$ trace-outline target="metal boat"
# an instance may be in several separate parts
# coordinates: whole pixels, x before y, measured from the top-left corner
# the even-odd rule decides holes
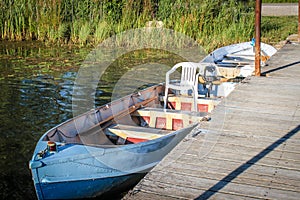
[[[32,158],[29,163],[38,199],[67,199],[95,197],[127,184],[135,178],[147,172],[156,165],[188,134],[194,129],[203,118],[207,117],[207,112],[195,112],[185,109],[164,109],[162,98],[165,89],[164,85],[160,84],[119,99],[64,122],[48,131],[38,141]],[[192,104],[191,98],[171,96],[169,100],[174,105],[183,105]],[[210,100],[199,100],[198,104],[199,111],[210,111],[214,106]]]

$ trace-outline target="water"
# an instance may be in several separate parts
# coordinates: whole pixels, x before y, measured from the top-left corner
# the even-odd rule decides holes
[[[0,46],[0,143],[0,183],[1,199],[35,199],[35,193],[31,179],[31,175],[27,165],[30,159],[36,143],[39,138],[46,130],[63,121],[71,117],[70,108],[70,95],[72,84],[78,68],[78,64],[88,52],[78,49],[73,50],[65,49],[59,52],[59,49],[49,49],[40,44],[18,43],[1,43]],[[70,61],[66,60],[71,54],[74,60]]]
[[[81,64],[90,51],[88,48],[82,49],[77,48],[47,47],[39,43],[13,43],[1,42],[0,47],[0,148],[0,199],[36,199],[35,193],[30,172],[28,168],[28,162],[31,158],[36,143],[43,133],[54,126],[72,117],[72,96],[74,84]],[[163,82],[165,76],[165,72],[176,62],[182,61],[182,58],[162,52],[147,50],[142,50],[123,56],[114,62],[105,72],[98,84],[96,92],[94,94],[95,106],[101,105],[110,101],[112,96],[124,95],[126,92],[129,93],[141,86],[153,83]],[[157,67],[154,63],[163,63],[165,67]],[[130,88],[127,92],[123,87]],[[147,63],[153,63],[146,66]]]

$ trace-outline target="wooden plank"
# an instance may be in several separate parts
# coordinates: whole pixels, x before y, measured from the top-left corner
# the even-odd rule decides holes
[[[252,121],[237,123],[233,124],[233,123],[230,124],[228,120],[220,120],[216,123],[222,123],[221,127],[219,126],[209,126],[209,128],[213,131],[218,131],[221,129],[224,131],[234,133],[238,133],[245,132],[247,136],[252,137],[250,136],[268,137],[272,138],[277,137],[283,137],[287,134],[289,130],[289,126],[287,125],[283,125],[277,124],[273,125],[264,123],[265,124],[258,124]],[[253,128],[247,128],[246,125],[252,127],[250,126],[254,126],[258,129],[254,130]],[[298,135],[294,136],[297,137],[297,136]]]
[[[181,157],[180,160],[176,160],[175,162],[171,162],[166,166],[158,166],[156,171],[172,171],[171,168],[176,166],[179,167],[193,169],[199,172],[208,171],[214,171],[222,173],[229,173],[235,170],[237,174],[245,170],[247,173],[238,175],[248,177],[256,176],[269,177],[274,179],[283,180],[288,180],[292,184],[299,187],[300,177],[300,171],[293,171],[289,169],[275,168],[272,166],[266,166],[241,162],[239,161],[223,160],[223,162],[220,162],[220,159],[206,158],[199,159],[197,162],[192,162],[186,157]]]
[[[226,108],[234,110],[235,109],[243,111],[252,111],[259,114],[269,113],[270,115],[277,115],[279,114],[274,113],[270,113],[266,111],[262,110],[259,110],[259,108],[266,109],[272,108],[281,109],[279,110],[285,109],[289,112],[291,109],[293,113],[298,103],[298,101],[294,99],[284,99],[285,101],[281,99],[277,98],[278,101],[282,101],[280,103],[276,102],[269,102],[262,98],[258,101],[254,102],[255,101],[249,102],[246,100],[240,100],[230,101],[230,105],[225,100],[223,104],[221,102],[220,106],[224,106],[223,110],[224,109]],[[283,115],[278,116],[285,116],[290,114],[288,113],[283,113]]]
[[[276,189],[280,190],[295,191],[299,192],[299,187],[295,186],[296,185],[289,184],[288,180],[281,182],[278,181],[279,179],[272,178],[267,176],[258,175],[246,176],[239,176],[235,177],[235,175],[229,176],[226,174],[222,174],[217,171],[208,171],[202,172],[190,170],[189,173],[184,173],[186,172],[181,173],[176,169],[172,169],[175,171],[171,173],[175,175],[173,176],[178,176],[180,175],[188,177],[195,177],[209,179],[219,181],[217,180],[227,181],[227,182],[239,184],[251,186],[258,186],[263,188],[267,187],[268,188]],[[175,182],[180,182],[180,180],[182,179],[178,178],[179,181]]]
[[[193,176],[194,177],[207,178],[215,180],[222,180],[222,179],[236,183],[242,183],[247,185],[251,185],[255,186],[255,185],[263,187],[268,187],[287,190],[300,192],[300,181],[287,178],[288,177],[279,177],[275,176],[277,175],[275,168],[269,168],[273,172],[270,174],[266,174],[263,172],[257,174],[254,170],[252,174],[247,171],[247,173],[238,174],[238,171],[235,175],[234,173],[229,176],[226,176],[235,169],[216,168],[213,166],[204,166],[197,168],[193,165],[185,163],[173,163],[169,165],[167,170],[159,171],[157,172],[164,172],[183,175],[187,177]],[[234,176],[239,175],[236,177]],[[266,167],[263,168],[266,169]]]
[[[155,171],[156,172],[151,172],[151,176],[145,177],[146,180],[151,180],[148,182],[150,187],[154,186],[154,184],[152,185],[151,181],[156,184],[166,184],[173,185],[179,188],[183,187],[191,189],[197,189],[207,191],[207,190],[234,195],[251,197],[256,198],[260,198],[265,197],[269,189],[268,187],[256,186],[237,183],[229,182],[223,179],[215,180],[204,178],[190,176],[187,180],[185,175],[172,173],[162,173]],[[272,195],[288,195],[292,199],[298,199],[298,193],[294,191],[285,190],[281,189],[274,189]],[[188,198],[195,198],[192,193],[190,197],[184,191],[179,190],[171,192],[178,195],[184,195]],[[225,186],[220,189],[217,187],[213,188],[218,184],[224,184]],[[168,192],[167,190],[164,192]],[[173,181],[176,180],[176,182]]]
[[[247,162],[247,163],[260,165],[267,166],[273,166],[279,168],[288,169],[296,171],[300,170],[300,160],[291,160],[277,159],[271,158],[264,156],[263,159],[260,159],[259,160],[260,156],[259,154],[249,155],[241,154],[238,152],[234,153],[228,152],[225,153],[221,152],[210,151],[206,156],[209,158],[226,160],[233,161],[240,161],[244,163]],[[183,156],[188,157],[190,157],[190,160],[194,160],[199,158],[198,155],[192,154],[188,154],[184,153]],[[251,160],[255,158],[259,159],[258,161],[253,161]]]
[[[216,108],[218,112],[226,114],[226,115],[235,114],[242,116],[244,115],[244,118],[257,115],[255,116],[259,117],[261,114],[262,118],[264,115],[268,115],[274,118],[275,119],[287,120],[291,120],[295,113],[295,106],[294,108],[282,105],[283,106],[274,106],[265,104],[251,104],[247,106],[243,107],[242,104],[237,103],[233,102],[233,103],[229,105],[228,103],[224,106],[221,104]],[[274,121],[273,124],[275,124]]]
[[[233,99],[236,101],[236,100],[240,100],[247,99],[255,102],[256,101],[260,101],[262,97],[263,99],[267,99],[275,97],[281,101],[273,102],[274,103],[279,103],[284,100],[286,100],[286,101],[290,99],[294,96],[294,92],[298,93],[300,92],[296,89],[300,86],[298,85],[289,85],[284,88],[282,88],[279,84],[277,87],[273,87],[271,88],[264,84],[263,83],[260,87],[258,86],[254,87],[250,90],[244,85],[240,85],[236,86],[236,90],[234,90],[234,92],[229,95],[227,101],[229,101]],[[277,92],[278,93],[280,90],[280,94],[271,94]],[[263,88],[266,87],[266,89],[261,89],[259,88]],[[275,80],[269,80],[272,81],[277,81]],[[252,98],[250,99],[247,98]]]
[[[269,153],[264,157],[268,158],[277,159],[282,159],[287,161],[300,160],[300,149],[297,145],[295,151],[291,152],[284,149],[284,145],[282,145],[280,149],[272,149],[271,147],[265,146],[267,148],[263,149],[262,148],[255,146],[247,146],[243,144],[240,144],[230,143],[231,141],[221,143],[218,141],[217,143],[209,142],[206,143],[206,145],[212,146],[211,151],[225,153],[235,153],[252,156],[260,153],[263,151],[265,151]],[[194,143],[190,145],[189,154],[192,154],[197,155],[202,151],[199,151],[199,144]]]
[[[223,143],[235,145],[240,146],[238,145],[243,145],[251,147],[261,148],[263,149],[268,147],[269,145],[274,144],[281,145],[274,150],[278,148],[280,149],[282,145],[288,146],[287,144],[291,145],[293,148],[297,148],[292,152],[296,152],[299,147],[300,142],[298,138],[298,133],[290,137],[287,132],[283,133],[279,132],[275,132],[270,131],[270,132],[262,130],[248,132],[247,130],[234,131],[230,130],[223,130],[220,134],[215,134],[215,130],[209,130],[207,134],[204,132],[208,130],[203,129],[201,133],[194,137],[190,137],[190,141],[191,140],[199,146],[205,144],[209,142],[211,143],[210,145],[218,143]]]
[[[169,183],[168,181],[167,183],[145,178],[145,179],[142,184],[137,187],[137,188],[142,187],[140,188],[147,187],[147,192],[159,193],[163,196],[166,196],[171,198],[186,199],[195,199],[205,192],[206,190],[199,188],[198,185],[193,186],[186,184],[181,185],[177,184],[175,184],[168,178]],[[225,199],[259,199],[259,197],[256,197],[236,194],[225,192],[221,192],[216,194],[216,192],[212,191],[213,196],[212,199],[220,199],[218,198]],[[207,181],[202,181],[203,185],[205,185]],[[181,180],[185,180],[187,179],[183,179]]]
[[[300,142],[298,139],[298,134],[296,134],[291,137],[283,137],[293,128],[288,129],[284,136],[282,137],[278,137],[279,135],[283,135],[279,132],[276,132],[276,135],[272,134],[276,131],[272,130],[260,130],[246,129],[238,131],[226,130],[222,130],[218,132],[217,131],[219,130],[207,130],[208,127],[200,126],[202,132],[200,132],[197,136],[191,137],[187,137],[188,140],[189,138],[195,142],[208,142],[210,137],[213,137],[213,140],[210,142],[223,142],[227,143],[227,142],[235,144],[239,143],[251,146],[252,143],[255,146],[263,148],[264,147],[273,143],[279,143],[290,144],[296,146],[300,144]]]
[[[160,200],[172,200],[185,199],[187,198],[173,197],[164,195],[153,192],[142,190],[138,190],[137,189],[129,191],[128,195],[123,198],[125,200],[131,199],[132,200],[151,200],[159,199]]]

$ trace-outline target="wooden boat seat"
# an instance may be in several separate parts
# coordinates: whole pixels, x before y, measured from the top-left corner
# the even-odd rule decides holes
[[[240,73],[241,69],[237,67],[233,68],[223,67],[219,67],[219,71],[222,76],[228,78],[228,79],[237,77]]]
[[[254,62],[249,62],[238,60],[222,60],[222,62],[218,62],[218,64],[232,64],[240,66],[248,65],[252,65],[253,63]]]
[[[225,57],[230,58],[237,58],[250,60],[254,60],[255,59],[255,55],[253,54],[245,55],[247,54],[226,54]]]
[[[230,63],[218,62],[216,63],[219,68],[220,71],[220,67],[233,68],[237,68],[238,66],[238,64],[236,63]]]
[[[162,129],[169,130],[178,130],[187,126],[193,123],[197,123],[206,118],[208,117],[208,114],[203,112],[195,112],[179,110],[173,110],[157,108],[144,108],[138,110],[133,113],[133,116],[140,117],[141,117],[148,126],[152,128]]]
[[[155,129],[153,128],[136,126],[126,125],[116,124],[109,128],[108,127],[108,131],[120,137],[133,143],[137,143],[155,139],[163,136],[173,132],[173,131],[164,130],[160,129]]]
[[[177,110],[192,111],[193,101],[193,99],[188,97],[180,96],[170,96],[168,99],[169,104],[171,105],[173,109]],[[220,100],[213,99],[209,98],[211,99],[198,98],[197,101],[197,111],[200,112],[209,112],[209,113],[214,109],[217,104],[219,104]]]

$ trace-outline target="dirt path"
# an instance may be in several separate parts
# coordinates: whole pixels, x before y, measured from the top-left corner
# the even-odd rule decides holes
[[[262,6],[262,16],[297,16],[298,14],[298,4],[296,3],[263,3]]]

